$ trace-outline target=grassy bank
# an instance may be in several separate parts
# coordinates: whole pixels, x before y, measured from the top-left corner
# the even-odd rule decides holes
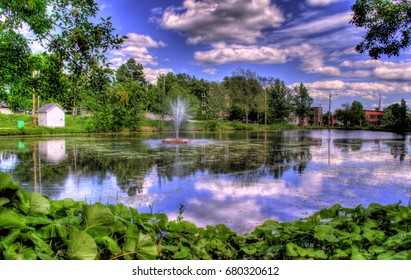
[[[8,115],[4,114],[0,114],[0,135],[4,136],[13,135],[49,135],[58,134],[81,133],[92,133],[97,131],[91,131],[88,125],[90,121],[89,117],[85,117],[68,115],[65,116],[65,128],[49,128],[34,126],[31,115],[23,114],[14,114]],[[238,121],[221,121],[193,120],[182,123],[181,130],[184,131],[204,131],[257,130],[282,130],[299,129],[300,127],[290,124],[274,124],[270,125],[254,124],[245,124]],[[141,122],[138,132],[174,131],[174,125],[172,121],[166,121],[160,122],[156,120],[144,119]],[[24,124],[23,128],[18,128],[18,122],[23,120]],[[319,128],[324,129],[324,127],[307,127],[305,128],[314,129]],[[122,132],[128,132],[129,130],[125,128]]]
[[[0,260],[57,260],[74,259],[87,260],[132,259],[211,260],[262,260],[291,260],[295,259],[334,260],[358,259],[377,260],[395,259],[400,260],[411,259],[411,208],[397,204],[384,206],[373,203],[366,208],[361,206],[351,209],[335,205],[328,209],[321,210],[309,217],[291,222],[281,222],[268,220],[246,235],[239,235],[222,224],[201,228],[183,218],[184,208],[180,207],[179,214],[176,220],[169,220],[164,213],[139,213],[136,209],[127,207],[123,204],[105,205],[98,203],[90,205],[83,201],[74,201],[68,198],[61,200],[53,200],[36,193],[26,193],[17,183],[12,181],[9,174],[0,173]]]

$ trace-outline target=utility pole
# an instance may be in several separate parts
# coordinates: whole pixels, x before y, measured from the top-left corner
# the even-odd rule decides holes
[[[265,106],[264,104],[265,110],[265,125],[267,125],[267,96],[266,87],[264,87],[264,102]]]
[[[32,103],[32,112],[33,122],[33,126],[36,127],[36,103],[35,88],[34,86],[35,78],[39,76],[40,72],[40,70],[33,70],[32,74],[33,82],[33,86]]]
[[[328,118],[328,126],[332,125],[331,124],[331,98],[332,94],[330,92],[329,97],[329,103]],[[336,95],[338,94],[333,94]]]

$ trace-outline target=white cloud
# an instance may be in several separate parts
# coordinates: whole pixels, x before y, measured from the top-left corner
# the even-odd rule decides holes
[[[299,23],[299,25],[291,26],[278,32],[281,34],[287,34],[293,37],[308,37],[313,34],[330,31],[331,30],[346,27],[350,27],[349,22],[352,16],[350,13],[345,12],[341,13],[324,17],[308,22]]]
[[[378,78],[384,79],[384,80],[405,81],[411,81],[411,66],[407,68],[401,68],[393,69],[385,67],[380,67],[375,69],[374,71],[374,75]]]
[[[247,62],[261,64],[279,64],[287,62],[287,50],[269,46],[248,46],[233,44],[217,43],[219,44],[214,44],[212,49],[208,51],[198,51],[194,53],[194,57],[201,65],[214,65],[231,63],[238,62]]]
[[[303,83],[312,94],[313,97],[320,99],[327,99],[330,93],[338,95],[338,97],[359,97],[365,100],[377,100],[380,93],[387,95],[402,93],[407,93],[411,92],[411,86],[409,83],[401,82],[391,82],[387,81],[373,82],[354,82],[338,80],[328,80],[324,81],[319,81],[311,83]]]
[[[411,62],[405,62],[401,61],[397,63],[391,62],[386,62],[378,60],[366,60],[356,61],[344,60],[339,66],[345,67],[361,69],[363,68],[367,69],[371,69],[370,72],[375,77],[382,80],[397,81],[411,81]]]
[[[205,0],[201,1],[185,0],[182,7],[178,8],[169,8],[164,11],[161,23],[162,28],[183,32],[187,37],[188,43],[193,44],[225,41],[247,43],[255,43],[257,39],[262,36],[262,30],[266,28],[275,28],[280,26],[285,20],[283,14],[276,6],[272,5],[270,0]]]
[[[307,3],[312,6],[324,6],[341,1],[343,0],[307,0]]]
[[[161,41],[157,41],[153,40],[150,36],[141,34],[131,33],[127,34],[128,39],[125,40],[124,47],[119,50],[113,50],[109,52],[113,55],[116,56],[110,60],[116,68],[126,61],[125,57],[126,58],[134,58],[137,63],[141,63],[143,65],[158,65],[157,58],[153,56],[149,53],[148,48],[155,48],[164,47],[167,45]]]
[[[146,80],[151,83],[155,84],[157,81],[157,77],[161,75],[166,74],[174,71],[170,68],[163,68],[157,69],[145,68],[143,69],[145,76]]]
[[[202,72],[203,72],[210,75],[215,75],[217,73],[217,69],[215,68],[205,68],[207,69],[203,69]]]

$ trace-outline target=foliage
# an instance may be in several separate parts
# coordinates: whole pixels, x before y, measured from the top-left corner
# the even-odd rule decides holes
[[[377,204],[370,204],[367,209],[362,206],[352,208],[345,208],[337,204],[328,209],[323,209],[306,218],[289,222],[281,222],[268,220],[248,234],[239,235],[222,224],[200,228],[190,222],[183,219],[184,206],[180,205],[177,221],[169,221],[166,215],[161,213],[140,213],[133,208],[129,208],[121,204],[106,206],[100,203],[90,205],[70,199],[53,200],[36,193],[27,193],[18,186],[8,174],[0,173],[0,259],[8,260],[25,259],[41,259],[45,260],[62,259],[78,259],[82,260],[97,259],[171,259],[238,260],[242,259],[261,260],[281,260],[300,259],[329,260],[359,259],[378,260],[393,259],[400,260],[411,259],[411,208],[396,204],[384,206]]]
[[[229,101],[231,105],[230,112],[230,119],[233,120],[250,119],[249,115],[253,113],[256,114],[258,106],[258,96],[262,94],[262,88],[260,84],[257,76],[254,72],[240,68],[233,72],[232,77],[225,77],[222,84],[228,93],[229,97]]]
[[[145,84],[146,82],[143,70],[143,68],[142,64],[136,62],[136,60],[132,58],[131,58],[124,64],[123,64],[117,69],[116,74],[116,81],[121,83],[130,82],[136,82],[140,84]]]
[[[408,129],[410,125],[408,113],[408,108],[404,99],[402,99],[400,104],[396,103],[391,105],[385,110],[384,115],[382,121],[382,126],[385,128],[395,131],[404,131]]]
[[[335,111],[334,115],[337,120],[342,122],[345,126],[353,126],[357,125],[361,126],[366,124],[366,120],[362,103],[358,101],[353,101],[351,105],[347,103],[342,105],[342,108]]]
[[[307,89],[303,83],[300,83],[300,84],[294,87],[294,93],[295,93],[292,100],[292,105],[293,105],[296,116],[300,118],[300,125],[303,126],[304,122],[304,118],[307,117],[310,112],[311,104],[312,106],[313,101],[312,96],[311,98]]]
[[[287,87],[284,82],[279,79],[275,79],[274,84],[270,86],[267,90],[268,98],[268,123],[277,123],[286,122],[290,115],[292,111],[292,96],[291,94],[292,90]]]
[[[368,51],[369,56],[374,59],[379,59],[382,55],[393,56],[398,56],[402,50],[407,49],[411,43],[410,39],[411,33],[411,1],[407,0],[394,1],[384,0],[357,0],[352,7],[353,17],[350,22],[357,27],[365,28],[366,33],[363,37],[363,41],[356,46],[356,50],[361,53]]]

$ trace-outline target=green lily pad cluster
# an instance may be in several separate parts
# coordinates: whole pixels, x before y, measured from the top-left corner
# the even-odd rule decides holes
[[[96,204],[90,205],[82,201],[75,201],[71,199],[53,200],[36,193],[26,193],[8,174],[0,173],[0,260],[67,259],[71,260],[120,259],[132,260],[169,259],[207,260],[230,259],[234,260],[249,259],[280,259],[284,260],[299,259],[411,259],[411,208],[396,204],[384,206],[377,204],[372,204],[367,207],[344,208],[337,204],[330,208],[321,210],[306,218],[290,222],[267,221],[247,234],[241,236],[224,225],[208,226],[202,228],[180,218],[171,222],[164,213],[139,213],[136,209],[127,207],[123,204],[111,205]]]

